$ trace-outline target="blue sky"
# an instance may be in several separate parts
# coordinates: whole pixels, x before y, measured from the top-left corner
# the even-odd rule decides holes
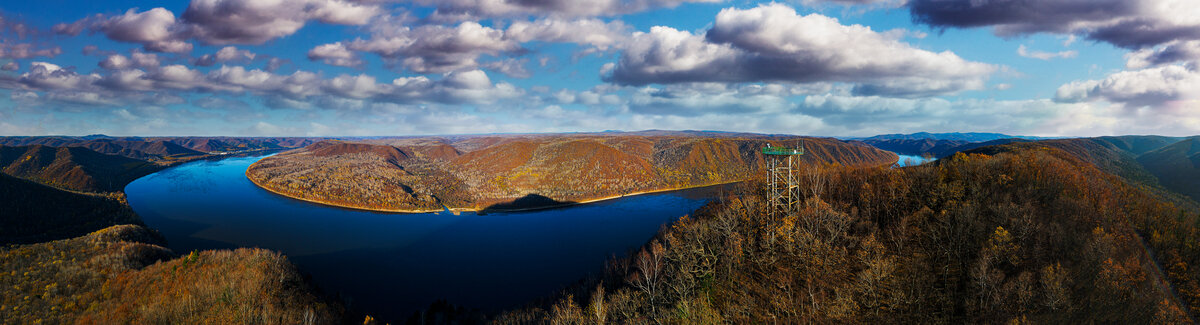
[[[383,0],[208,0],[144,2],[51,0],[0,4],[0,135],[145,135],[342,136],[601,131],[605,130],[686,129],[839,136],[919,132],[993,132],[1046,136],[1085,136],[1131,134],[1196,135],[1200,129],[1200,9],[1186,0],[1050,0],[1034,2],[947,0],[801,0],[786,2],[698,0],[424,0],[395,2]]]

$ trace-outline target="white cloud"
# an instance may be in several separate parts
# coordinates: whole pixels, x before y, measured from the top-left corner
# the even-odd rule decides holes
[[[661,8],[671,8],[684,3],[706,2],[713,3],[722,0],[416,0],[418,4],[435,6],[437,10],[431,17],[437,20],[465,20],[492,17],[558,16],[565,17],[611,16]]]
[[[192,0],[180,18],[188,23],[188,29],[191,36],[208,44],[261,44],[269,40],[294,34],[310,20],[316,20],[327,24],[364,25],[373,17],[383,12],[379,6],[339,0],[271,0],[267,1],[245,0]]]
[[[1048,60],[1056,58],[1061,58],[1065,59],[1069,58],[1073,58],[1077,56],[1079,52],[1072,50],[1056,52],[1032,51],[1028,50],[1026,46],[1022,44],[1018,48],[1017,52],[1021,57],[1032,58],[1043,60]]]
[[[1168,105],[1173,102],[1197,100],[1200,96],[1195,90],[1200,89],[1200,71],[1195,70],[1197,66],[1169,65],[1130,71],[1124,71],[1110,74],[1105,79],[1076,81],[1063,85],[1057,89],[1055,100],[1062,102],[1081,102],[1101,100],[1116,103],[1120,103],[1135,107]]]
[[[629,31],[630,27],[619,21],[605,22],[595,18],[589,19],[564,20],[560,19],[541,19],[533,21],[515,21],[505,31],[505,37],[521,43],[533,41],[586,44],[601,50],[605,50],[627,40],[630,35]]]
[[[418,73],[442,73],[458,70],[473,69],[479,66],[478,58],[482,55],[498,55],[504,52],[514,51],[520,48],[516,42],[504,38],[504,31],[483,26],[476,22],[464,22],[456,26],[427,25],[411,28],[406,26],[384,25],[376,26],[370,40],[356,40],[346,45],[349,49],[374,53],[410,71]]]
[[[1147,48],[1126,54],[1126,68],[1131,69],[1138,69],[1184,61],[1200,62],[1200,41],[1173,41],[1154,48]]]
[[[326,44],[318,46],[312,49],[307,53],[307,57],[311,60],[315,61],[320,60],[326,64],[347,67],[359,67],[363,65],[363,61],[355,53],[351,51],[341,42]]]
[[[818,82],[843,82],[859,84],[854,92],[866,95],[876,94],[901,97],[935,95],[982,88],[985,79],[998,68],[988,64],[966,61],[949,51],[937,53],[921,50],[860,25],[841,25],[836,19],[816,14],[800,16],[791,8],[776,3],[746,10],[724,9],[719,13],[713,26],[704,36],[663,26],[653,27],[649,33],[635,33],[632,41],[623,48],[620,60],[605,78],[619,84],[640,85],[655,83],[703,82],[741,82],[784,81],[805,83]]]

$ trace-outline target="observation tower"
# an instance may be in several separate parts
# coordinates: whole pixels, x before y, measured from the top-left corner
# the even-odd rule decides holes
[[[800,166],[797,157],[805,154],[802,142],[795,148],[770,146],[769,142],[762,150],[767,166],[767,202],[772,216],[780,212],[791,212],[795,207],[796,202],[799,196],[798,191],[797,175]]]

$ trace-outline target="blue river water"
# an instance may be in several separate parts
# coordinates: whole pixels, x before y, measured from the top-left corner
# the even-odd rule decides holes
[[[553,293],[589,274],[600,273],[609,258],[623,255],[648,241],[661,227],[697,209],[717,194],[720,188],[707,188],[634,196],[564,208],[525,212],[477,214],[473,213],[401,214],[367,212],[312,204],[279,196],[256,187],[243,176],[248,165],[266,156],[257,156],[192,162],[160,171],[132,182],[125,190],[129,203],[147,225],[164,233],[172,249],[183,254],[192,250],[258,247],[282,251],[326,292],[343,296],[353,308],[387,319],[401,319],[441,298],[461,306],[491,310],[516,306]]]
[[[920,156],[910,155],[906,155],[896,154],[900,157],[896,164],[898,168],[899,167],[903,167],[921,165],[936,160],[936,158],[927,158]]]

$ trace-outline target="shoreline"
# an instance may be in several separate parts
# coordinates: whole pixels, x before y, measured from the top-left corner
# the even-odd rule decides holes
[[[693,186],[642,191],[583,200],[574,202],[545,206],[511,209],[505,209],[451,208],[443,205],[443,209],[410,210],[398,209],[383,209],[351,206],[325,202],[306,198],[294,197],[264,186],[249,175],[249,171],[258,161],[249,165],[243,175],[255,186],[276,195],[291,199],[332,207],[363,211],[402,214],[436,213],[447,212],[455,213],[462,212],[488,213],[497,212],[520,212],[560,208],[604,201],[639,195],[676,191],[731,184],[746,181],[741,180]]]

